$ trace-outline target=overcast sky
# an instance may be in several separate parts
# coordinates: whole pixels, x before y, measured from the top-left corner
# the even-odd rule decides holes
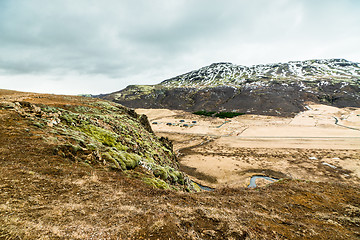
[[[216,62],[230,62],[240,65],[249,65],[321,58],[343,58],[360,63],[360,0],[0,0],[0,88],[36,92],[68,94],[98,93],[109,93],[122,89],[131,84],[155,84],[167,79]]]

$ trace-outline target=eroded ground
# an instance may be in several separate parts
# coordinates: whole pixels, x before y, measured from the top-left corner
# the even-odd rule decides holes
[[[322,105],[309,105],[309,110],[298,114],[293,118],[285,118],[266,116],[245,115],[230,119],[223,119],[202,117],[179,111],[148,109],[138,109],[137,112],[147,114],[154,130],[159,135],[169,137],[174,143],[179,155],[182,168],[198,182],[212,187],[229,186],[247,186],[252,175],[263,175],[278,178],[289,178],[323,182],[328,181],[335,182],[360,183],[360,109],[352,108],[341,109]],[[188,128],[182,125],[188,123]]]

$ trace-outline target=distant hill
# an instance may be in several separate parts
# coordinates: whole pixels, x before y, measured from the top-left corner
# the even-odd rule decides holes
[[[215,63],[197,70],[164,81],[156,85],[131,85],[120,91],[99,96],[102,98],[116,102],[132,108],[164,108],[191,111],[205,110],[210,111],[232,111],[257,114],[291,116],[305,109],[306,102],[322,103],[338,107],[360,107],[360,64],[342,59],[322,59],[320,60],[292,61],[287,63],[265,64],[250,66],[235,65],[231,63]]]

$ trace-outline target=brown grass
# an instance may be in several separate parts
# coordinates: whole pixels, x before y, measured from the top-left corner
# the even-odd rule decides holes
[[[222,188],[212,192],[189,193],[155,189],[132,177],[130,173],[142,172],[140,167],[127,172],[109,170],[98,165],[93,167],[69,160],[51,152],[54,146],[43,138],[45,133],[11,110],[0,110],[0,239],[360,239],[359,211],[360,207],[360,186],[356,185],[336,183],[283,180],[263,188],[250,189],[244,188]],[[71,102],[75,104],[80,98],[65,98],[54,96],[57,102]],[[41,102],[51,104],[53,96],[41,96]]]

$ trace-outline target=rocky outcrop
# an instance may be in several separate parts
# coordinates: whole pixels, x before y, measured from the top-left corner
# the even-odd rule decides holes
[[[153,132],[146,116],[137,114],[134,110],[129,109],[118,104],[98,99],[78,97],[68,97],[34,94],[35,97],[22,97],[24,93],[18,93],[18,99],[1,95],[0,110],[4,113],[14,113],[19,116],[27,127],[27,132],[31,129],[49,145],[53,154],[74,162],[80,162],[92,166],[98,166],[117,171],[127,171],[129,176],[140,179],[146,183],[155,187],[167,189],[172,188],[190,191],[194,191],[195,187],[184,173],[179,171],[177,159],[173,151],[171,142],[167,139],[157,137]]]

